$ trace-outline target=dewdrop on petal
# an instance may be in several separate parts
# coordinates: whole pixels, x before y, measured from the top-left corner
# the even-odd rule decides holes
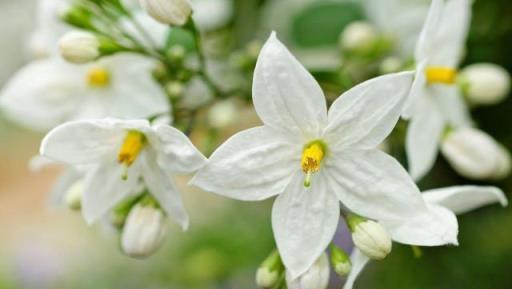
[[[184,25],[188,20],[192,12],[191,3],[187,0],[139,0],[141,7],[151,16],[156,20],[162,23],[167,24],[173,25],[180,26]]]
[[[469,101],[474,104],[489,105],[496,104],[500,102],[509,94],[511,85],[510,74],[505,69],[498,65],[490,63],[478,63],[467,66],[463,69],[460,74],[464,92]]]
[[[81,31],[73,31],[69,32],[62,37],[59,42],[59,47],[61,55],[64,59],[72,63],[81,64],[90,62],[95,60],[101,56],[100,49],[100,42],[96,35],[93,34],[93,33]]]
[[[350,215],[346,218],[352,234],[352,238],[355,245],[361,252],[371,259],[380,260],[384,259],[391,251],[392,247],[392,242],[389,233],[378,223],[374,221],[365,219],[355,215]]]
[[[375,42],[378,36],[376,31],[374,27],[370,24],[366,22],[362,21],[353,22],[347,26],[340,36],[340,43],[341,47],[345,50],[352,51],[356,51],[363,52],[369,49]]]
[[[491,136],[480,130],[472,128],[462,128],[449,133],[443,141],[441,148],[442,153],[457,173],[467,178],[476,180],[495,179],[499,179],[508,175],[510,170],[510,157],[502,145],[496,142]]]
[[[286,278],[286,282],[288,289],[326,289],[328,285],[329,281],[330,270],[329,263],[327,255],[324,252],[315,263],[304,273],[295,279],[291,279],[291,275],[287,271]]]
[[[130,257],[139,258],[144,258],[153,254],[162,244],[167,231],[166,222],[166,217],[162,211],[152,205],[144,205],[139,203],[132,208],[127,218],[122,232],[121,241],[121,246],[124,253]]]

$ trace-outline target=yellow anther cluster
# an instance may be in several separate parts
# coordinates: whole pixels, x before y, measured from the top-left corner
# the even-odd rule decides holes
[[[305,178],[304,185],[308,188],[310,186],[312,174],[319,171],[322,161],[325,155],[325,148],[320,142],[314,142],[309,145],[305,147],[302,156],[301,165],[302,169],[306,175],[306,180]]]
[[[109,71],[104,68],[97,66],[92,68],[87,72],[86,78],[87,84],[92,87],[102,88],[108,86],[110,83],[110,75]]]
[[[457,75],[457,71],[455,69],[447,67],[437,67],[433,66],[431,67],[427,67],[425,71],[426,75],[427,83],[430,84],[440,83],[441,84],[454,84],[456,80]]]
[[[139,154],[143,148],[145,143],[145,136],[141,133],[137,131],[129,131],[126,136],[118,155],[118,160],[120,164],[124,164],[128,167],[134,162]]]

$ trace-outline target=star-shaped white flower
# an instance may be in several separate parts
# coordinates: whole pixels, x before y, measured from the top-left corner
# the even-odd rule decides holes
[[[462,214],[486,205],[498,203],[505,207],[508,203],[507,199],[504,194],[500,189],[493,187],[465,186],[458,186],[456,187],[452,187],[430,190],[423,193],[423,197],[430,207],[445,210],[447,209],[456,214]],[[348,277],[343,289],[352,289],[355,281],[358,276],[370,260],[359,249],[355,248],[351,255],[352,270]]]
[[[340,200],[343,210],[353,212],[359,215],[398,226],[413,222],[417,225],[416,232],[406,235],[390,226],[391,233],[405,243],[435,245],[456,242],[455,235],[447,225],[452,223],[450,216],[439,218],[432,215],[411,178],[396,160],[376,148],[392,130],[398,119],[413,79],[412,71],[384,76],[360,84],[342,95],[333,103],[328,114],[324,94],[317,82],[276,37],[273,33],[261,51],[254,74],[253,97],[255,108],[264,125],[238,133],[216,150],[205,167],[199,171],[191,182],[205,190],[236,199],[255,201],[279,195],[273,207],[272,220],[274,233],[280,254],[293,279],[305,272],[319,257],[332,239],[340,217]]]
[[[203,166],[206,160],[183,133],[168,125],[159,125],[151,126],[147,120],[132,120],[104,119],[102,120],[88,120],[68,122],[52,130],[44,139],[41,146],[41,154],[54,160],[74,166],[81,166],[87,169],[84,179],[84,188],[82,204],[82,211],[87,222],[92,223],[99,219],[114,206],[131,194],[141,179],[149,191],[167,213],[186,230],[188,223],[188,218],[179,193],[171,177],[173,173],[191,173]]]
[[[57,58],[50,58],[32,62],[15,74],[11,80],[5,85],[0,95],[0,106],[9,118],[25,126],[38,130],[46,131],[68,120],[109,117],[128,118],[146,118],[162,114],[169,113],[170,109],[165,93],[156,81],[152,78],[151,71],[155,64],[153,60],[144,57],[131,54],[121,54],[102,59],[92,64],[81,66],[69,64]]]
[[[425,175],[433,165],[439,150],[440,140],[446,127],[458,128],[470,126],[471,122],[466,104],[456,83],[457,69],[463,53],[465,41],[469,27],[471,8],[470,0],[434,0],[431,6],[416,47],[415,58],[417,67],[415,79],[409,100],[405,107],[403,117],[411,120],[407,133],[406,144],[410,172],[414,179],[419,179]]]

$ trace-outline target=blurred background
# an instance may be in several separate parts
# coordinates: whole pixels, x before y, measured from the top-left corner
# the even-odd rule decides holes
[[[182,233],[174,224],[163,249],[147,260],[133,260],[120,253],[117,235],[100,226],[88,227],[77,212],[52,208],[49,193],[59,172],[58,168],[32,172],[27,163],[37,152],[42,135],[18,126],[0,115],[0,288],[73,288],[77,289],[182,288],[255,288],[254,273],[260,263],[274,247],[270,223],[271,202],[247,203],[232,201],[185,186],[187,177],[179,180],[192,221],[190,232]],[[214,11],[228,9],[230,13],[220,13],[227,20],[205,33],[213,47],[229,47],[228,52],[222,51],[217,54],[248,53],[268,36],[269,30],[277,30],[280,37],[325,86],[326,93],[336,96],[357,81],[358,76],[347,77],[343,71],[332,72],[331,68],[344,60],[338,44],[339,36],[349,22],[370,18],[368,10],[360,1],[313,0],[208,0],[210,5],[221,1]],[[424,248],[422,257],[416,259],[410,247],[394,244],[393,253],[383,261],[371,263],[356,284],[356,288],[405,289],[447,288],[452,289],[512,289],[510,270],[512,263],[512,208],[502,208],[495,205],[483,208],[460,217],[460,247]],[[512,2],[508,0],[476,0],[473,9],[474,14],[464,64],[479,62],[497,63],[512,72]],[[33,31],[37,0],[0,0],[0,84],[5,83],[29,58],[26,48],[29,35]],[[477,125],[512,150],[512,97],[500,104],[472,110]],[[237,121],[223,126],[216,137],[203,147],[205,153],[239,130],[257,125],[257,119],[248,104],[240,104]],[[419,184],[422,189],[461,184],[474,183],[457,176],[441,156],[433,171]],[[497,184],[510,196],[512,191],[512,178]],[[194,140],[201,148],[204,136],[196,132]],[[403,156],[403,147],[392,145],[395,155]],[[403,3],[419,2],[420,7],[428,7],[428,1],[414,0]],[[386,17],[398,17],[403,13],[398,10]],[[333,288],[342,284],[333,282]]]

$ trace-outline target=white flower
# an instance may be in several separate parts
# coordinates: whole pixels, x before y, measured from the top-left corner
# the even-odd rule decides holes
[[[490,63],[477,63],[465,67],[460,73],[463,85],[467,85],[467,87],[463,87],[465,94],[470,102],[473,104],[490,105],[499,103],[509,94],[511,85],[510,74],[505,69],[498,65]]]
[[[121,248],[126,255],[137,258],[144,258],[153,254],[162,244],[167,231],[166,218],[164,214],[161,210],[150,205],[137,204],[130,210],[123,229],[121,239]]]
[[[508,202],[504,194],[500,189],[493,187],[465,186],[459,186],[425,191],[423,197],[430,207],[435,208],[441,212],[449,210],[456,214],[462,214],[483,206],[499,202],[502,206],[506,206]],[[353,266],[352,270],[343,288],[344,289],[352,289],[355,280],[370,260],[367,256],[365,256],[359,249],[354,249],[351,255],[351,259]],[[406,231],[412,228],[404,227],[402,233],[407,234]]]
[[[140,0],[139,2],[143,9],[151,16],[156,20],[162,23],[181,26],[185,24],[189,18],[192,12],[191,3],[187,0]]]
[[[440,139],[446,127],[458,128],[470,126],[471,122],[467,107],[456,83],[457,67],[461,57],[469,25],[471,5],[469,0],[451,0],[446,2],[442,0],[433,0],[431,7],[417,44],[415,58],[417,66],[415,79],[408,102],[405,107],[402,117],[411,119],[406,138],[406,147],[409,165],[409,170],[414,179],[418,180],[424,176],[434,164],[438,152]]]
[[[93,64],[82,66],[72,65],[55,58],[46,59],[32,62],[17,72],[5,86],[0,94],[0,106],[9,118],[23,125],[37,130],[46,131],[65,121],[77,119],[109,117],[130,118],[145,118],[169,112],[170,108],[164,92],[157,82],[151,77],[151,70],[154,65],[153,61],[145,57],[129,54],[122,54],[104,58]]]
[[[468,178],[477,180],[494,179],[501,179],[505,177],[510,173],[511,161],[509,153],[502,145],[498,143],[489,135],[482,131],[472,128],[462,128],[449,133],[442,142],[441,151],[454,169],[461,175]]]
[[[156,125],[152,127],[147,120],[135,120],[131,121],[112,119],[75,121],[61,125],[49,132],[42,142],[41,149],[42,155],[67,164],[88,167],[84,179],[84,193],[82,203],[82,212],[89,225],[107,213],[112,207],[131,194],[133,189],[141,178],[151,194],[160,204],[167,214],[171,216],[185,229],[188,225],[188,219],[181,198],[171,177],[170,173],[190,173],[201,167],[206,160],[183,133],[168,125]]]
[[[191,182],[203,189],[236,199],[257,201],[279,195],[273,207],[272,220],[274,234],[283,262],[294,279],[306,271],[324,251],[334,235],[340,216],[340,202],[349,210],[360,216],[379,221],[387,221],[399,224],[411,221],[425,221],[423,225],[417,226],[418,234],[430,235],[427,241],[431,245],[455,242],[452,232],[446,232],[445,227],[451,220],[440,222],[433,219],[416,186],[407,173],[396,160],[376,148],[392,130],[398,119],[412,82],[412,72],[407,72],[383,76],[358,85],[338,98],[327,113],[325,97],[317,82],[276,37],[273,33],[260,53],[254,74],[253,97],[255,108],[264,125],[238,133],[216,150],[205,167],[198,172]],[[424,243],[412,234],[401,239],[405,243]],[[422,232],[423,227],[429,227],[428,231]]]
[[[73,63],[80,64],[87,63],[95,60],[101,55],[100,50],[100,42],[98,38],[92,33],[84,31],[72,31],[67,33],[60,39],[59,44],[61,54],[64,59],[68,61]]]
[[[287,289],[326,289],[328,285],[330,272],[329,263],[327,255],[324,252],[318,259],[306,272],[295,278],[287,272],[286,277]]]
[[[366,22],[362,21],[355,21],[357,22],[350,23],[344,30],[340,36],[340,43],[342,48],[351,51],[364,52],[373,46],[378,36],[376,29],[370,24]]]
[[[371,220],[355,220],[355,224],[351,222],[349,217],[349,222],[352,232],[352,238],[355,246],[363,252],[367,256],[372,259],[380,260],[385,258],[391,251],[392,245],[391,238],[388,232],[379,224]]]
[[[57,14],[70,6],[70,0],[39,0],[37,4],[36,14],[35,29],[32,33],[29,39],[28,46],[29,51],[32,56],[39,59],[56,55],[58,51],[58,40],[64,33],[70,30],[70,27],[61,20]]]

